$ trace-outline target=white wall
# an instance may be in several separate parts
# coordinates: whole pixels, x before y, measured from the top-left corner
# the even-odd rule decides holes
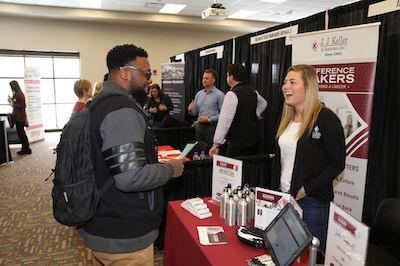
[[[145,49],[149,54],[151,68],[158,70],[158,76],[153,78],[153,82],[160,83],[161,77],[160,69],[162,63],[168,63],[170,56],[220,41],[244,34],[230,32],[203,30],[178,29],[163,27],[148,27],[140,25],[129,25],[102,23],[53,20],[31,18],[0,16],[0,49],[29,50],[58,51],[80,51],[82,78],[89,79],[93,83],[102,79],[107,70],[105,60],[107,52],[114,46],[119,44],[132,43]]]

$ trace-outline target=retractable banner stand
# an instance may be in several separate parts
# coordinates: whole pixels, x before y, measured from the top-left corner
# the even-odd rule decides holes
[[[184,120],[184,115],[185,105],[184,101],[185,97],[184,78],[184,74],[185,70],[184,68],[185,64],[180,62],[176,63],[170,63],[162,64],[162,84],[163,92],[169,96],[173,104],[173,109],[169,114],[179,120]]]
[[[29,125],[26,129],[26,131],[29,142],[34,142],[44,140],[44,128],[43,124],[41,106],[40,83],[40,68],[30,67],[25,67],[25,81],[24,79],[25,86],[26,108],[27,117]]]
[[[340,28],[325,31],[321,31],[293,36],[292,57],[293,65],[300,64],[310,64],[316,68],[319,84],[319,92],[320,100],[338,116],[343,126],[346,140],[346,164],[344,172],[335,187],[335,203],[361,221],[362,215],[368,156],[369,135],[372,110],[379,32],[379,23],[374,23],[359,26]]]

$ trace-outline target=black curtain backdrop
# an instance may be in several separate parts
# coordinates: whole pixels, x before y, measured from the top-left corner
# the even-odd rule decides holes
[[[381,21],[375,85],[372,119],[369,140],[369,157],[366,182],[363,216],[363,222],[372,226],[379,205],[382,200],[389,197],[400,197],[400,139],[399,141],[400,130],[399,122],[400,110],[399,104],[400,98],[400,11],[385,14],[369,18],[367,17],[369,4],[379,1],[362,1],[351,5],[337,8],[329,12],[329,28],[333,28]]]
[[[281,91],[281,86],[287,70],[291,65],[292,49],[291,45],[285,46],[285,38],[281,38],[253,45],[250,45],[250,38],[262,34],[292,26],[299,25],[299,34],[310,31],[323,30],[325,27],[325,13],[323,12],[300,20],[287,23],[271,28],[237,38],[235,44],[235,63],[240,63],[245,65],[250,75],[250,84],[268,101],[268,107],[264,114],[264,122],[263,129],[264,133],[263,148],[266,153],[274,153],[275,147],[274,140],[279,123],[283,105],[283,97]],[[252,74],[252,68],[258,66],[258,72]]]
[[[233,40],[228,40],[219,43],[211,45],[191,51],[185,53],[185,106],[186,108],[194,98],[196,94],[199,90],[203,88],[202,83],[202,78],[204,70],[209,68],[214,69],[217,73],[216,87],[225,93],[228,89],[226,79],[227,65],[232,62],[232,48]],[[221,59],[217,59],[217,55],[213,54],[201,57],[200,56],[200,51],[210,48],[216,47],[222,45],[224,46],[223,56]],[[187,111],[185,107],[185,111],[187,115]]]

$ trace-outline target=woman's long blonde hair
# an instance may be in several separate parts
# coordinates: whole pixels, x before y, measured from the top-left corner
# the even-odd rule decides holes
[[[309,65],[294,65],[289,68],[287,72],[288,73],[292,71],[296,72],[300,72],[303,81],[306,88],[304,111],[300,129],[296,135],[298,140],[304,133],[310,134],[316,121],[320,111],[323,107],[318,98],[318,83],[315,68]],[[281,121],[277,133],[276,138],[278,139],[282,134],[291,121],[293,120],[295,112],[294,111],[294,107],[290,106],[285,103],[283,108]]]

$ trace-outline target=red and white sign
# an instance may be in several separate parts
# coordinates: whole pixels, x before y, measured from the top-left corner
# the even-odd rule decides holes
[[[365,265],[366,261],[367,248],[368,244],[369,228],[333,203],[331,203],[330,208],[329,222],[328,226],[327,243],[325,261],[325,266],[336,265],[345,265],[360,266]]]
[[[212,200],[215,202],[219,202],[224,188],[230,183],[234,190],[237,186],[242,186],[242,161],[222,156],[218,155],[213,156],[212,189]]]
[[[335,203],[361,221],[362,214],[368,155],[369,134],[371,120],[378,44],[379,32],[379,23],[374,23],[358,26],[333,29],[332,30],[301,34],[293,37],[293,64],[306,64],[313,65],[316,69],[319,85],[319,99],[338,116],[343,126],[346,140],[346,165],[343,176],[335,187]]]
[[[24,82],[25,86],[26,108],[26,112],[29,125],[26,129],[26,131],[29,142],[35,142],[44,139],[44,130],[42,116],[41,108],[40,81],[40,68],[30,67],[25,67],[25,78]]]

